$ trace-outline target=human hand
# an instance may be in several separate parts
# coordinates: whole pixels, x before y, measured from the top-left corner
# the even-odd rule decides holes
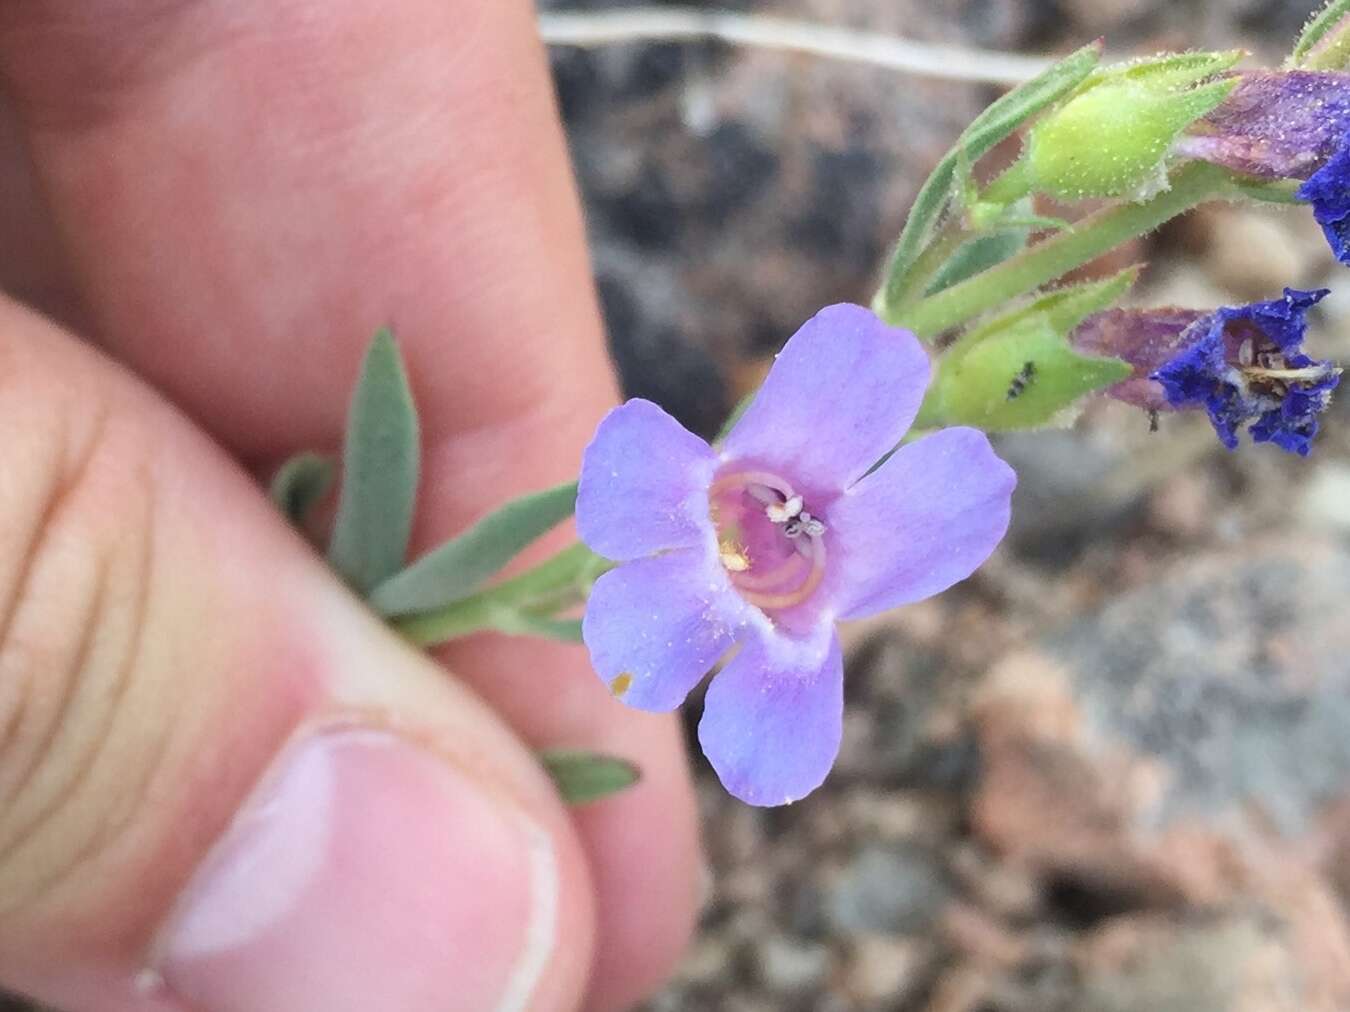
[[[444,651],[448,675],[379,626],[289,530],[239,464],[261,472],[299,447],[335,446],[364,343],[384,323],[398,332],[421,406],[426,454],[415,552],[459,530],[508,497],[574,476],[583,443],[613,398],[574,196],[529,4],[521,0],[352,0],[323,4],[294,0],[11,0],[0,9],[0,77],[12,114],[0,183],[0,283],[70,329],[5,299],[0,315],[0,983],[74,1012],[522,1009],[622,1009],[662,980],[689,934],[696,904],[698,855],[692,798],[674,720],[630,711],[609,699],[578,649],[481,636]],[[640,787],[591,808],[565,812],[529,751],[547,746],[579,746],[634,759],[644,771]]]

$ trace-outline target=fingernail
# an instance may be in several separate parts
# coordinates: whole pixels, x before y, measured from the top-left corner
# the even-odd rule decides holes
[[[478,1009],[506,1012],[525,1009],[553,948],[558,881],[550,839],[507,802],[491,797],[466,775],[430,752],[382,731],[345,729],[318,733],[289,747],[185,890],[156,947],[153,967],[170,993],[204,1012],[294,1012],[389,1009],[411,1012]]]

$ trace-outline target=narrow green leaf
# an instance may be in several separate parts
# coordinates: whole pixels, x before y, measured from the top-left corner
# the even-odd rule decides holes
[[[1338,23],[1350,13],[1350,0],[1331,0],[1305,26],[1287,62],[1288,66],[1297,67],[1305,65],[1307,58],[1311,52]]]
[[[954,146],[938,164],[918,194],[886,270],[885,280],[873,307],[884,317],[904,285],[906,273],[930,240],[933,230],[950,204],[957,167],[964,161],[971,166],[1032,117],[1072,91],[1094,70],[1100,61],[1102,48],[1099,42],[1078,50],[1037,77],[1002,96],[983,111],[961,135]]]
[[[582,643],[582,623],[580,619],[560,619],[523,612],[511,616],[509,620],[503,621],[499,627],[501,631],[519,635],[533,636],[565,642],[574,643]]]
[[[1033,227],[1023,220],[1030,215],[1030,200],[1025,200],[1009,207],[1007,213],[990,225],[987,230],[962,246],[935,273],[924,294],[932,294],[975,275],[1013,256],[1023,248]]]
[[[577,482],[572,482],[513,500],[480,521],[464,533],[442,544],[377,587],[370,595],[370,604],[383,614],[390,616],[433,611],[471,595],[530,544],[571,515],[575,508]]]
[[[377,333],[368,350],[348,415],[339,506],[328,560],[347,582],[364,595],[399,570],[404,563],[414,510],[420,454],[417,414],[402,359],[392,334],[386,329]]]
[[[565,802],[572,805],[584,804],[605,798],[635,785],[640,780],[640,770],[635,764],[623,759],[585,751],[559,749],[540,752],[540,759]]]
[[[515,631],[510,624],[524,614],[539,616],[559,614],[583,604],[595,580],[615,564],[594,554],[584,544],[576,543],[527,571],[436,610],[393,618],[393,625],[411,641],[422,646],[431,646],[484,630]]]
[[[293,525],[301,526],[314,506],[329,492],[336,476],[336,463],[331,457],[313,452],[303,452],[290,457],[275,474],[270,487],[270,495],[274,503]]]
[[[759,389],[755,389],[743,396],[733,408],[730,414],[717,433],[713,440],[714,445],[723,441],[734,428],[736,424],[748,409]]]

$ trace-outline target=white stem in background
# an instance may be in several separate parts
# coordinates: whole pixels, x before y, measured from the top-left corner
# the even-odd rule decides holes
[[[713,41],[808,54],[876,66],[911,74],[952,80],[1013,84],[1029,80],[1051,64],[1049,59],[947,45],[923,43],[877,33],[775,17],[694,8],[638,7],[597,12],[542,11],[538,20],[541,36],[548,45],[585,48],[642,41]]]

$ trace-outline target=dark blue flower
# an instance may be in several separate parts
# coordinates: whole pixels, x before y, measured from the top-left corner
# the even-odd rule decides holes
[[[1350,265],[1350,136],[1347,137],[1333,156],[1296,191],[1298,198],[1311,204],[1315,219],[1321,227],[1338,261]]]
[[[1287,451],[1307,456],[1318,427],[1317,417],[1328,405],[1331,391],[1338,384],[1340,368],[1305,355],[1300,347],[1306,330],[1308,310],[1327,294],[1328,290],[1304,291],[1285,288],[1284,298],[1236,307],[1223,307],[1192,322],[1177,340],[1181,352],[1150,374],[1161,386],[1168,404],[1175,408],[1204,407],[1224,446],[1236,448],[1240,428],[1250,422],[1248,431],[1255,442],[1272,442]]]

